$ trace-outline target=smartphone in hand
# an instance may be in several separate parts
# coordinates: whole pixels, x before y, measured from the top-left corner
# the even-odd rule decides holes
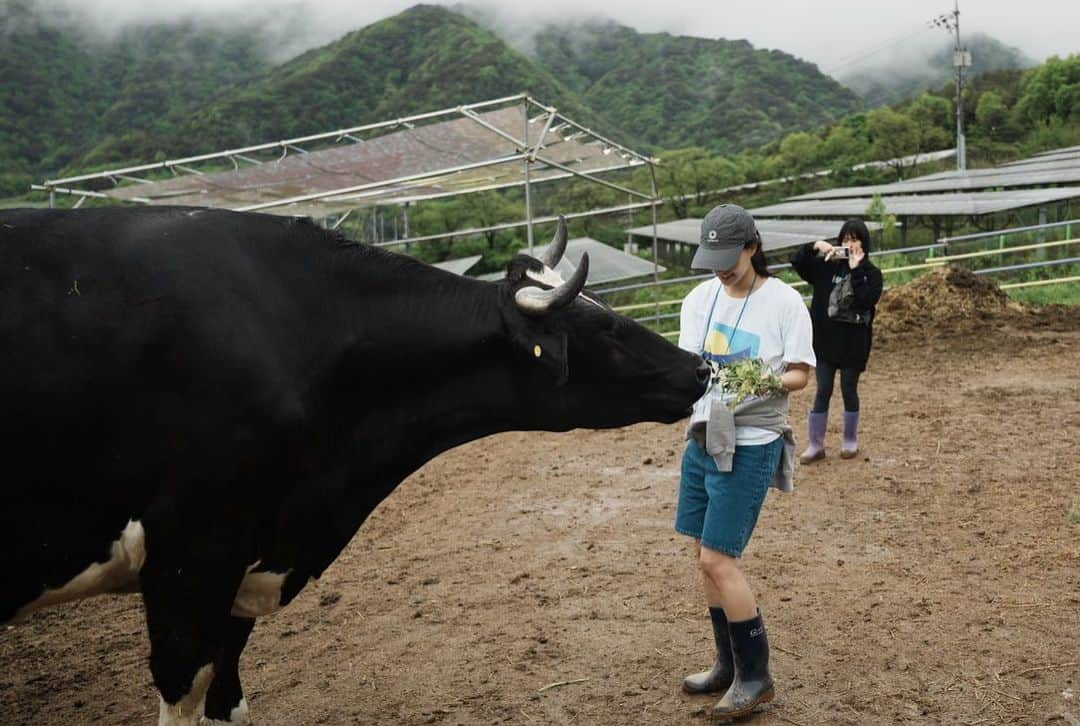
[[[818,252],[818,257],[826,257],[831,260],[842,259],[848,259],[849,255],[849,248],[842,245],[834,245],[828,253],[820,250]]]

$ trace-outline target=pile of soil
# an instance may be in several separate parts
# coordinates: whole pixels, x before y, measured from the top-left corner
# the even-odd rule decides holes
[[[964,337],[969,350],[1006,345],[1030,346],[1033,335],[1080,331],[1080,318],[1075,307],[1064,305],[1030,305],[1011,300],[992,278],[976,275],[964,268],[947,267],[926,274],[911,282],[887,290],[878,305],[874,324],[876,344],[883,344],[886,349],[895,344],[908,346],[914,337],[924,340],[936,340],[935,346]]]
[[[876,330],[884,332],[905,332],[920,328],[948,331],[958,325],[969,327],[974,323],[985,323],[1010,311],[1017,312],[1022,308],[1011,301],[992,279],[981,277],[961,268],[947,267],[926,274],[907,284],[888,290],[883,296],[877,308]]]

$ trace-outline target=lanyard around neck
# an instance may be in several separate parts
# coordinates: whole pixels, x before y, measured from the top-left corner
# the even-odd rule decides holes
[[[704,358],[705,347],[711,326],[711,322],[717,301],[720,293],[723,289],[723,283],[720,284],[714,296],[706,321],[704,332],[699,349],[699,354]],[[731,334],[729,341],[729,347],[733,341],[742,317],[747,305],[749,298],[753,291],[756,284],[757,274],[756,269],[750,288],[745,297]]]

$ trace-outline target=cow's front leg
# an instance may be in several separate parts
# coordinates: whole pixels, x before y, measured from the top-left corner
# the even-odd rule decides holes
[[[223,646],[214,665],[214,677],[206,696],[205,715],[204,726],[214,725],[247,726],[251,723],[248,713],[248,705],[244,697],[239,672],[239,660],[255,622],[254,618],[229,617],[226,628]]]
[[[227,637],[232,601],[243,574],[242,564],[230,568],[224,561],[198,557],[188,549],[167,547],[158,539],[156,552],[151,548],[145,565],[140,574],[150,640],[150,666],[154,682],[160,694],[159,726],[195,726],[199,721],[207,691],[210,686]]]

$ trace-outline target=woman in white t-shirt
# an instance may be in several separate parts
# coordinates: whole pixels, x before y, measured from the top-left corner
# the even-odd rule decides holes
[[[691,291],[682,304],[679,346],[721,366],[747,357],[761,360],[781,378],[784,392],[781,396],[749,399],[733,407],[718,385],[695,404],[683,460],[675,529],[696,539],[717,652],[712,669],[683,679],[683,690],[689,693],[723,693],[712,714],[729,718],[743,715],[773,698],[774,686],[768,667],[768,641],[754,595],[737,563],[749,540],[770,485],[790,492],[795,439],[787,422],[787,393],[805,388],[814,360],[810,315],[799,293],[768,273],[760,236],[750,214],[737,205],[718,205],[703,219],[700,243],[691,267],[713,271],[716,275]]]

